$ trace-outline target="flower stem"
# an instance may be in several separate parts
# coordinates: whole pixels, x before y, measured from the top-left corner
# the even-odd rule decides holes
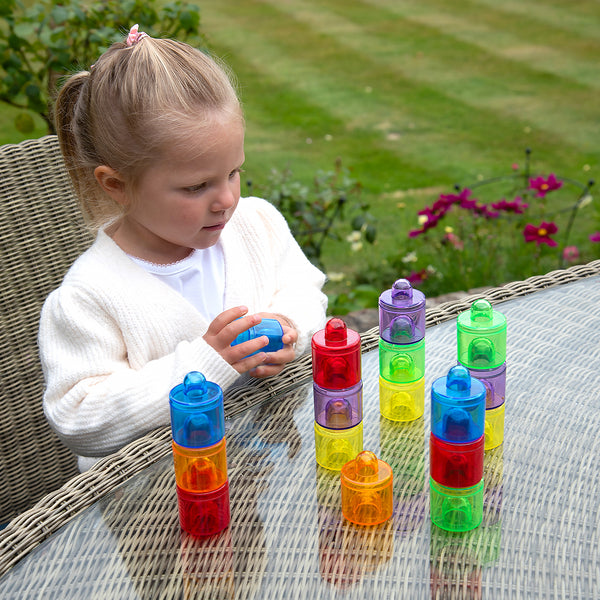
[[[589,180],[586,186],[574,204],[571,210],[566,230],[564,241],[563,249],[567,247],[572,227],[577,213],[582,203],[587,196],[594,182],[593,180]],[[559,253],[559,267],[564,268],[566,263],[563,253]]]

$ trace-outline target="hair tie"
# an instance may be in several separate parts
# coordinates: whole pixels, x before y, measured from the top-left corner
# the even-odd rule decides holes
[[[135,25],[131,27],[130,31],[126,39],[126,43],[127,47],[132,47],[142,39],[149,36],[144,32],[138,32],[139,25],[135,23]]]

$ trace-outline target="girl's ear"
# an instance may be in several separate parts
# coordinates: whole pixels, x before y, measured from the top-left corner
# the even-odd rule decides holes
[[[114,201],[123,206],[126,206],[129,202],[129,198],[126,192],[126,187],[124,179],[117,171],[106,165],[100,165],[94,169],[94,175],[97,181],[104,191],[111,196]]]

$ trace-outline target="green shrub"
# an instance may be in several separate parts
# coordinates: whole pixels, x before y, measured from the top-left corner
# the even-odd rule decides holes
[[[88,68],[104,50],[114,42],[123,40],[132,25],[139,22],[140,28],[152,36],[178,38],[198,47],[205,45],[199,31],[200,15],[198,6],[177,0],[157,7],[157,0],[99,0],[88,2],[81,0],[39,0],[29,6],[19,0],[0,0],[0,101],[12,106],[39,114],[48,126],[48,133],[54,133],[51,106],[61,78],[75,71]],[[34,129],[30,112],[21,112],[15,118],[15,127],[26,134]]]
[[[258,195],[270,201],[285,217],[295,238],[311,262],[320,268],[326,270],[322,260],[323,244],[327,239],[350,244],[350,249],[358,250],[363,241],[372,244],[376,237],[376,229],[369,211],[369,205],[360,200],[361,184],[351,176],[349,170],[342,166],[342,162],[338,159],[333,170],[327,171],[318,170],[310,185],[294,178],[292,170],[286,169],[282,171],[272,170],[267,183],[256,186]],[[247,184],[251,194],[253,190],[252,181],[248,179]]]

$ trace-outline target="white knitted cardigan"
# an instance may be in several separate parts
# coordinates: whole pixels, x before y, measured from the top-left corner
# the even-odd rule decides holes
[[[39,348],[46,384],[44,411],[51,425],[68,447],[83,457],[101,457],[114,451],[150,430],[170,423],[168,393],[189,371],[197,370],[226,389],[240,375],[201,339],[209,324],[192,305],[178,293],[129,259],[107,234],[100,231],[92,247],[73,264],[60,287],[49,295],[42,310],[39,334]],[[296,354],[306,351],[313,333],[324,326],[327,299],[321,291],[325,278],[306,258],[291,234],[284,218],[271,204],[258,198],[241,199],[234,215],[221,235],[225,264],[225,309],[244,304],[253,313],[262,311],[282,314],[294,323],[299,333]],[[80,460],[80,466],[90,464],[89,460]]]

